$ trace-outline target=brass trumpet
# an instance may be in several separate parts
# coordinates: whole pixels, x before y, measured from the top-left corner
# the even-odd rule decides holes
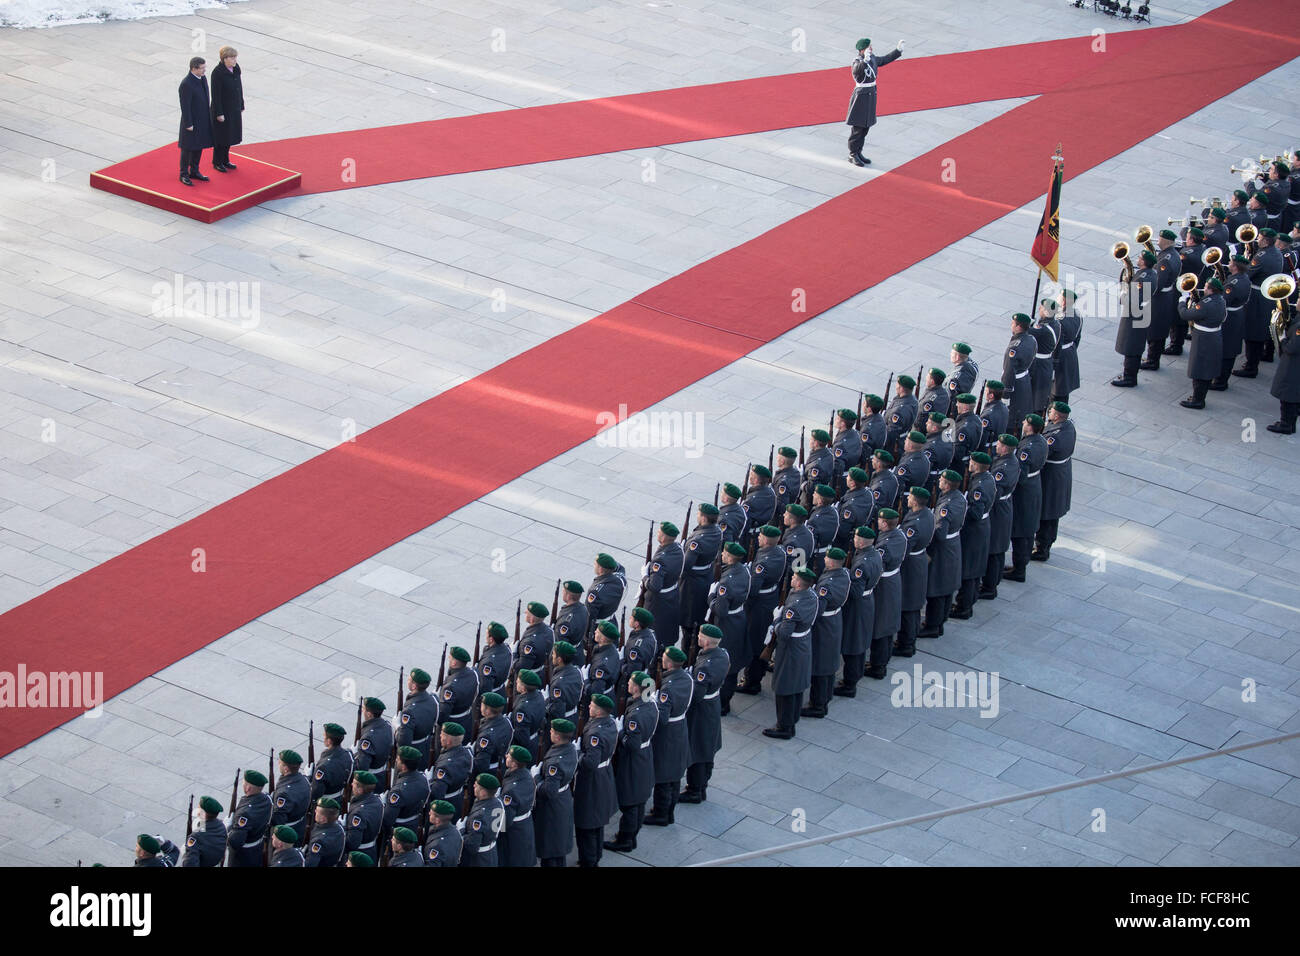
[[[1189,218],[1185,217],[1180,218],[1167,218],[1167,225],[1176,225],[1174,224],[1182,225],[1187,224]]]
[[[1209,197],[1202,199],[1198,199],[1194,197],[1189,197],[1189,205],[1194,206],[1200,206],[1220,207],[1222,204],[1222,197]]]
[[[1278,273],[1268,277],[1261,283],[1260,291],[1268,299],[1277,303],[1270,319],[1270,333],[1276,349],[1280,351],[1289,326],[1292,313],[1292,305],[1288,300],[1294,295],[1297,287],[1293,277],[1285,273]]]

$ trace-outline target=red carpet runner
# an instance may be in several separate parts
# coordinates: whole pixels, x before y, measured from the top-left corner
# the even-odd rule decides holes
[[[594,435],[597,412],[626,403],[632,412],[659,401],[796,326],[1041,195],[1050,148],[1063,139],[1069,175],[1074,177],[1290,59],[1300,51],[1298,39],[1262,33],[1235,24],[1287,23],[1283,0],[1238,0],[1190,24],[1149,34],[1150,41],[1122,56],[1105,57],[1055,90],[720,256],[401,415],[86,573],[0,616],[0,670],[103,670],[109,697]],[[0,733],[0,753],[7,753],[73,716],[71,710],[9,710]],[[865,211],[889,206],[892,220],[931,222],[905,245],[883,239],[861,255],[841,256],[844,247],[861,247]],[[491,430],[465,429],[466,421],[492,421],[507,415],[528,443],[502,443]],[[1188,81],[1185,51],[1214,49],[1217,67]],[[568,371],[574,356],[614,356],[576,379]],[[957,159],[959,182],[940,184],[941,159]],[[808,313],[791,313],[791,289],[807,289]],[[191,572],[191,551],[206,549],[207,572]]]

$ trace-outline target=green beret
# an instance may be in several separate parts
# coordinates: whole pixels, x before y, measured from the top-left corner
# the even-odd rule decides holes
[[[897,377],[897,384],[905,388],[910,389],[914,388],[917,382],[909,375],[904,374]]]
[[[601,708],[607,712],[612,712],[616,706],[613,700],[605,694],[599,693],[592,695],[590,699]]]
[[[374,867],[374,862],[368,854],[363,851],[357,850],[349,853],[348,858],[349,862],[353,868],[365,868]]]
[[[282,750],[279,755],[280,760],[290,767],[299,766],[303,763],[303,759],[299,754],[292,750]]]
[[[531,601],[526,606],[527,610],[534,616],[540,619],[545,619],[549,614],[549,610],[543,603],[536,601]]]
[[[677,537],[680,532],[676,525],[669,521],[660,522],[659,528],[662,533],[669,537]]]
[[[944,381],[946,377],[946,373],[936,367],[929,370],[929,374],[938,384]]]
[[[793,447],[783,446],[777,449],[777,454],[783,457],[792,459],[797,458],[797,452]]]
[[[723,634],[720,628],[712,624],[703,624],[700,629],[700,633],[717,640],[722,640]]]
[[[867,483],[869,479],[867,472],[860,467],[856,467],[849,468],[848,476],[858,483],[863,484]]]
[[[739,557],[745,557],[747,553],[745,548],[737,542],[732,541],[727,543],[723,548],[726,552]]]
[[[668,648],[665,652],[670,660],[676,663],[681,664],[686,662],[687,656],[683,650],[675,645]]]
[[[823,443],[829,443],[831,439],[830,434],[824,429],[819,428],[811,430],[810,434],[811,438],[812,438]]]
[[[956,401],[960,404],[970,404],[972,405],[977,403],[977,399],[975,395],[967,392],[968,393],[963,393],[956,396]]]
[[[858,416],[855,411],[848,409],[841,409],[836,413],[840,418],[846,422],[851,423],[856,421]]]
[[[464,648],[459,646],[455,646],[450,649],[450,656],[454,659],[466,663],[470,662],[471,658],[470,653]]]
[[[998,437],[999,443],[1011,448],[1017,447],[1019,443],[1019,439],[1013,435],[1005,433]]]
[[[244,781],[258,787],[265,786],[268,782],[267,777],[258,771],[254,770],[246,770],[243,776]]]
[[[444,799],[433,800],[431,807],[434,812],[440,816],[454,816],[456,813],[455,805]]]
[[[938,424],[943,424],[945,417],[943,414],[936,412],[931,412],[928,417],[928,421]]]
[[[1052,403],[1052,408],[1060,413],[1068,415],[1071,410],[1069,405],[1063,401],[1056,401]]]
[[[507,640],[509,636],[507,628],[503,624],[493,621],[489,623],[488,632],[489,637],[495,638],[502,641]],[[414,676],[414,670],[411,675]],[[426,683],[428,682],[426,674]]]
[[[354,780],[363,784],[372,786],[377,785],[378,779],[375,773],[365,770],[355,772],[354,776]]]
[[[781,536],[781,532],[779,528],[770,524],[762,526],[759,530],[760,536],[768,538],[778,538]]]
[[[814,490],[817,495],[833,500],[835,497],[835,492],[834,488],[828,485],[820,483],[816,485]]]
[[[952,344],[952,350],[960,354],[965,355],[971,354],[971,347],[967,344],[963,342],[957,342]]]
[[[872,44],[870,38],[862,38],[857,41],[856,48],[858,51],[862,51]]]
[[[317,802],[317,807],[337,811],[341,809],[337,800],[332,797],[323,797]]]
[[[882,508],[878,513],[879,517],[891,520],[895,520],[899,518],[899,513],[895,510],[891,508]]]
[[[826,558],[831,560],[844,561],[847,555],[842,549],[835,547],[830,547],[826,553]]]
[[[1259,230],[1259,236],[1272,239],[1277,238],[1278,232],[1270,227],[1265,227]]]
[[[1160,231],[1159,236],[1162,238],[1173,241],[1177,239],[1177,236],[1175,232],[1169,229],[1164,229]]]
[[[551,730],[564,734],[572,735],[575,730],[575,725],[570,721],[564,718],[558,718],[551,721],[550,726]]]
[[[1141,257],[1143,261],[1146,265],[1152,265],[1156,263],[1158,259],[1158,257],[1156,253],[1150,250],[1143,250]]]
[[[786,512],[800,518],[806,518],[808,514],[807,509],[796,503],[792,503],[786,506]]]
[[[913,496],[923,501],[928,501],[931,496],[928,490],[921,486],[914,486],[908,490],[909,495]]]
[[[971,461],[985,465],[991,465],[992,461],[991,456],[986,453],[981,451],[973,452],[970,457]]]
[[[876,536],[876,532],[868,526],[864,525],[856,528],[854,532],[855,536],[868,540],[874,540]]]
[[[366,710],[376,715],[382,714],[386,706],[381,699],[374,697],[368,697],[364,699],[364,706]],[[467,655],[466,660],[469,660]]]
[[[804,581],[815,582],[818,577],[815,571],[806,566],[795,571],[795,574]]]
[[[1204,231],[1199,227],[1194,226],[1189,228],[1188,232],[1193,238],[1204,239],[1205,235]]]
[[[912,430],[907,434],[907,439],[918,444],[924,444],[926,439],[924,434],[917,430]]]
[[[1280,178],[1287,178],[1290,174],[1290,169],[1287,163],[1281,161],[1277,161],[1273,164],[1278,168]]]
[[[524,766],[530,766],[532,763],[532,755],[528,749],[519,745],[512,745],[509,750],[509,754],[519,763]]]
[[[1030,316],[1024,313],[1017,312],[1012,315],[1012,320],[1018,324],[1027,327],[1033,322]]]
[[[274,835],[282,842],[295,846],[298,841],[298,834],[294,828],[286,825],[280,825],[275,828]]]
[[[346,737],[346,729],[337,723],[327,723],[323,725],[323,730],[326,737],[335,740],[340,740]]]
[[[561,659],[565,661],[569,661],[575,656],[576,652],[575,647],[570,643],[566,641],[557,641],[554,646],[554,653]]]
[[[137,838],[137,845],[147,852],[155,854],[159,852],[161,848],[160,843],[156,838],[148,834],[139,834]]]
[[[1226,220],[1227,213],[1222,207],[1218,206],[1211,207],[1210,214],[1211,217],[1219,220]]]
[[[894,463],[893,455],[887,450],[883,448],[878,448],[873,453],[873,457],[883,462],[888,465]]]
[[[431,675],[421,668],[412,668],[409,675],[411,680],[415,682],[417,686],[424,686],[430,684],[432,680]],[[504,637],[504,628],[502,628],[503,635]],[[491,626],[488,631],[491,633]]]
[[[420,750],[407,744],[398,748],[398,757],[405,761],[418,763],[422,758],[422,754]]]
[[[517,673],[517,678],[523,682],[528,687],[538,688],[542,686],[541,679],[534,670],[524,668]]]
[[[643,688],[651,685],[653,682],[652,678],[644,671],[636,671],[631,674],[632,682],[637,686]]]
[[[742,493],[741,489],[733,483],[725,483],[723,486],[722,491],[730,497],[738,500],[741,497]]]
[[[863,397],[865,404],[874,411],[879,411],[883,408],[885,404],[882,398],[874,394],[869,394]]]
[[[704,514],[702,515],[715,517],[719,515],[719,509],[712,504],[707,502],[701,504],[698,509],[699,513]]]
[[[767,466],[759,464],[752,465],[752,471],[761,478],[770,479],[772,476],[771,470]]]
[[[415,832],[407,827],[395,827],[393,831],[393,837],[400,843],[405,846],[413,846],[418,842],[418,838]]]
[[[1025,416],[1025,421],[1036,427],[1041,428],[1044,424],[1043,418],[1036,414],[1032,413]]]
[[[476,778],[476,783],[489,792],[494,792],[500,788],[500,780],[494,775],[490,773],[480,773]]]
[[[606,619],[599,622],[595,629],[608,638],[615,639],[619,636],[618,626],[611,620]]]
[[[1293,237],[1288,233],[1279,231],[1275,238],[1277,242],[1289,244],[1293,241]]]
[[[463,737],[465,733],[465,729],[463,725],[457,722],[451,721],[446,721],[442,724],[441,731],[451,737],[459,736]]]
[[[1233,193],[1234,196],[1244,203],[1250,199],[1249,194],[1243,189],[1236,189]]]
[[[498,693],[494,692],[488,692],[482,696],[481,701],[489,707],[496,709],[504,708],[507,704],[506,699]]]
[[[1230,261],[1236,262],[1243,265],[1249,265],[1250,260],[1247,256],[1240,254],[1234,254]]]
[[[632,612],[633,619],[644,625],[652,625],[654,621],[654,615],[648,608],[642,607],[635,607]]]
[[[956,471],[952,469],[948,469],[941,473],[942,477],[953,483],[960,483],[963,477]]]
[[[599,553],[596,558],[596,564],[603,568],[612,570],[617,567],[617,562],[613,557],[605,553]]]
[[[223,806],[215,799],[210,796],[202,796],[199,801],[199,808],[206,813],[216,815],[220,814],[223,810]]]
[[[1004,384],[997,380],[986,380],[986,388],[995,390],[996,391],[1000,391],[1004,389]]]
[[[1040,306],[1045,307],[1050,313],[1054,313],[1057,308],[1057,304],[1054,299],[1046,297],[1040,300]]]

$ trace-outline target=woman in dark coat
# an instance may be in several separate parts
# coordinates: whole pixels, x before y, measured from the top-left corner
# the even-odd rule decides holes
[[[857,41],[856,47],[858,55],[850,66],[855,85],[845,123],[852,128],[848,141],[849,159],[854,165],[863,166],[870,164],[870,160],[861,154],[868,130],[876,123],[877,94],[876,85],[878,68],[892,62],[902,55],[903,41],[899,41],[895,50],[879,58],[875,57],[869,37]]]
[[[237,63],[237,51],[228,45],[219,51],[220,63],[214,68],[211,78],[211,108],[213,147],[213,166],[220,172],[234,171],[237,167],[229,162],[229,148],[242,142],[242,114],[244,103],[240,68]]]

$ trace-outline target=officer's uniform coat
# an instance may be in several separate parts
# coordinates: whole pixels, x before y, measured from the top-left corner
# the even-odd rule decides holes
[[[645,597],[645,607],[653,614],[656,633],[663,636],[665,646],[677,644],[679,637],[681,602],[681,587],[684,559],[682,546],[674,540],[656,551],[647,570],[647,583]]]
[[[418,830],[424,811],[429,799],[430,788],[428,778],[423,772],[417,770],[399,772],[384,799],[384,817],[383,830],[388,833],[394,828],[400,826]]]
[[[751,587],[751,572],[747,565],[738,562],[724,568],[713,596],[710,608],[710,620],[723,631],[723,636],[720,645],[727,652],[730,663],[731,673],[737,673],[750,662],[749,643],[747,639],[747,616],[745,610]]]
[[[499,867],[534,867],[537,862],[532,814],[534,808],[536,784],[529,769],[521,768],[505,774],[499,794],[504,812],[503,828],[498,837],[497,850]]]
[[[315,826],[308,840],[305,855],[305,867],[337,867],[342,865],[346,846],[346,835],[340,819],[332,823]]]
[[[441,867],[455,867],[459,866],[463,845],[463,838],[459,829],[450,823],[439,826],[431,827],[427,835],[423,850],[424,862],[426,866]]]
[[[576,743],[552,745],[538,767],[537,785],[533,815],[537,855],[540,859],[566,857],[574,845],[574,809],[572,785],[579,758]]]
[[[1179,306],[1180,320],[1190,323],[1190,350],[1187,367],[1187,375],[1189,379],[1211,380],[1219,377],[1222,367],[1223,352],[1222,327],[1227,314],[1225,297],[1221,294],[1211,293],[1198,302],[1185,302]]]
[[[419,690],[407,697],[398,716],[398,721],[394,736],[394,747],[411,746],[421,752],[420,770],[428,768],[431,749],[432,735],[438,717],[439,707],[437,699],[426,690]],[[502,647],[489,649],[485,662],[491,658],[495,650],[503,651],[506,656],[506,664],[508,668],[509,652]]]
[[[819,602],[819,613],[814,626],[811,648],[811,675],[817,677],[832,675],[839,669],[843,635],[843,609],[850,589],[850,574],[846,568],[841,567],[824,571],[813,587]]]
[[[966,500],[959,489],[955,488],[939,496],[934,510],[935,530],[928,550],[930,561],[927,597],[938,597],[952,595],[960,587],[962,570],[961,531],[966,519]]]
[[[202,828],[196,829],[186,838],[184,851],[179,864],[182,867],[218,867],[225,852],[227,836],[226,826],[219,817],[203,823]]]
[[[652,742],[658,726],[660,708],[648,690],[648,696],[630,703],[624,715],[613,764],[618,804],[621,807],[643,805],[652,795],[655,780],[655,774]]]
[[[811,685],[812,654],[811,634],[819,613],[820,603],[814,587],[797,590],[791,589],[775,627],[776,643],[773,658],[774,665],[772,690],[775,695],[792,695],[806,692]]]
[[[366,852],[376,864],[379,859],[378,839],[381,831],[384,813],[384,803],[380,796],[373,791],[350,801],[346,816],[347,820],[345,825],[346,841],[345,848],[348,853],[356,851]]]
[[[874,548],[882,558],[882,571],[874,595],[875,600],[873,638],[896,634],[901,627],[902,595],[901,567],[908,549],[908,539],[900,526],[877,537]]]
[[[531,690],[527,693],[516,697],[511,719],[514,743],[527,748],[536,762],[539,746],[539,732],[546,719],[546,700],[540,690]]]
[[[961,575],[963,580],[983,577],[986,570],[988,557],[991,514],[997,498],[997,487],[991,472],[986,470],[977,474],[972,474],[965,495],[967,510],[960,537],[962,562]]]
[[[656,783],[671,783],[679,781],[690,762],[690,747],[685,720],[694,692],[693,679],[685,670],[675,668],[662,673],[662,683],[658,693],[659,721],[652,745],[654,757]]]
[[[1049,423],[1044,430],[1044,438],[1048,447],[1048,455],[1041,474],[1042,500],[1040,520],[1054,520],[1063,517],[1070,509],[1072,482],[1072,456],[1076,442],[1076,429],[1072,420],[1067,419],[1057,423]]]
[[[377,793],[385,790],[385,774],[393,753],[393,732],[391,724],[380,715],[364,722],[358,741],[355,767],[356,771],[369,771],[378,777]]]
[[[867,653],[874,631],[875,599],[874,590],[884,569],[880,553],[874,546],[869,545],[854,554],[849,568],[850,584],[848,597],[843,607],[843,632],[841,650],[843,656],[861,655]]]
[[[1003,554],[1009,549],[1012,535],[1014,493],[1017,488],[1021,472],[1020,461],[1015,453],[1016,449],[1012,449],[1012,453],[994,459],[990,471],[993,477],[998,496],[991,515],[988,551],[990,555]]]
[[[1024,416],[1033,412],[1033,386],[1030,370],[1036,354],[1037,339],[1027,331],[1012,336],[1005,351],[1003,373],[1004,397],[1007,402],[1008,420],[1020,421]]]
[[[590,829],[603,828],[618,808],[617,796],[612,763],[619,734],[615,721],[611,716],[590,719],[583,730],[580,756],[573,786],[574,798],[574,824],[576,829]]]
[[[1044,436],[1031,434],[1022,439],[1016,451],[1020,466],[1020,476],[1012,501],[1012,519],[1011,538],[1032,538],[1039,527],[1042,498],[1041,472],[1047,457],[1048,447]]]
[[[430,800],[444,799],[453,805],[458,816],[462,813],[463,791],[472,771],[473,757],[471,746],[463,744],[445,749],[440,752],[431,772],[430,781]]]
[[[325,748],[316,762],[312,776],[311,799],[316,801],[328,797],[341,801],[349,778],[353,771],[355,762],[351,751],[341,746]]]
[[[498,863],[496,848],[498,832],[504,821],[504,807],[496,794],[474,801],[467,814],[459,824],[463,837],[463,844],[460,863],[460,867],[496,867]]]
[[[271,800],[266,793],[260,791],[250,795],[241,796],[228,828],[227,843],[229,850],[227,865],[233,867],[259,867],[263,864],[264,843],[272,810]]]
[[[684,548],[684,564],[682,576],[681,617],[681,627],[692,628],[702,623],[708,606],[708,593],[712,578],[713,566],[723,543],[721,529],[716,523],[697,526],[688,539]]]
[[[587,590],[586,604],[589,615],[589,623],[593,624],[600,620],[610,618],[616,611],[626,590],[626,572],[621,564],[606,573],[595,578]]]
[[[767,630],[772,621],[772,613],[780,601],[780,589],[785,580],[788,561],[784,548],[779,544],[759,549],[751,566],[750,596],[745,612],[747,640],[747,647],[744,656],[749,662],[760,653],[765,642]]]
[[[700,651],[693,666],[687,669],[694,683],[692,700],[687,712],[687,726],[691,763],[712,763],[722,743],[720,690],[731,666],[729,655],[725,649],[718,647],[707,651]]]

